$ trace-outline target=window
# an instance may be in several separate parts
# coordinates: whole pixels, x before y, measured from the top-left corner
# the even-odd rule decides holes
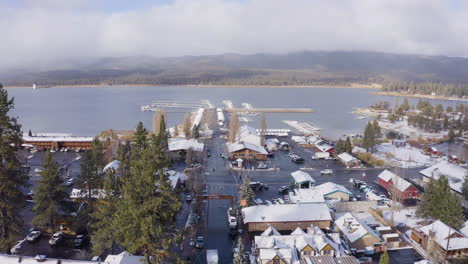
[[[332,255],[333,253],[333,251],[331,250],[323,250],[323,255]]]
[[[281,264],[281,263],[280,259],[273,259],[273,264]]]
[[[306,256],[312,256],[313,255],[313,251],[311,250],[306,250],[308,251],[303,251],[303,255]]]

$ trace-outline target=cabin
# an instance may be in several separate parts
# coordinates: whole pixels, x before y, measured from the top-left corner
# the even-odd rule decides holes
[[[341,232],[347,243],[349,247],[355,249],[359,252],[363,252],[369,247],[373,247],[377,244],[380,244],[382,241],[378,235],[367,224],[363,223],[358,219],[351,213],[347,213],[335,221],[335,225],[337,229]]]
[[[439,150],[437,148],[433,147],[429,147],[425,149],[424,154],[429,155],[435,157],[440,155]]]
[[[377,178],[378,184],[392,194],[401,199],[409,199],[416,198],[420,193],[418,189],[413,185],[409,182],[401,177],[387,170],[385,170],[379,174]]]
[[[361,166],[361,161],[345,151],[337,156],[337,159],[342,163],[348,168],[357,167]]]
[[[230,160],[236,160],[240,158],[244,160],[252,160],[265,161],[267,158],[268,153],[264,147],[256,145],[246,142],[239,142],[235,143],[226,143],[229,157]]]
[[[172,160],[185,160],[186,156],[187,156],[187,152],[191,151],[195,154],[197,154],[192,158],[197,158],[196,155],[200,156],[201,154],[204,150],[204,144],[192,139],[181,139],[175,138],[169,140],[168,143],[169,156],[170,156]]]
[[[437,220],[431,224],[417,228],[413,228],[411,231],[411,239],[420,245],[425,251],[431,251],[431,254],[440,257],[437,259],[443,259],[446,254],[448,258],[462,258],[468,256],[468,238],[458,231],[450,227],[441,221]]]
[[[299,204],[285,204],[263,205],[259,205],[243,208],[242,213],[244,222],[248,232],[263,231],[271,226],[278,230],[283,231],[293,230],[298,227],[305,229],[312,224],[323,229],[331,227],[332,219],[328,206],[324,203]]]
[[[426,169],[419,171],[423,176],[423,181],[430,182],[432,179],[437,180],[442,175],[447,177],[449,184],[452,190],[457,193],[462,194],[462,187],[465,177],[468,172],[468,170],[456,164],[451,163],[447,161],[442,161]]]
[[[459,163],[459,159],[458,156],[454,155],[450,155],[448,157],[448,161],[451,163],[459,164],[457,163]]]

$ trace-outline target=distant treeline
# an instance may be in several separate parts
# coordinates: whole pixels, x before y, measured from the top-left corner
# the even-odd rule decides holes
[[[383,86],[383,90],[388,91],[404,93],[415,94],[420,94],[429,95],[433,93],[439,96],[455,96],[461,98],[468,95],[468,84],[437,83],[433,82],[423,82],[417,83],[410,81],[412,82],[385,82]]]

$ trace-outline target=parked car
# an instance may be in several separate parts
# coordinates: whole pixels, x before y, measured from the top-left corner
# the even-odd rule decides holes
[[[200,249],[204,247],[204,240],[203,236],[199,236],[196,238],[195,247]]]
[[[258,205],[263,205],[264,203],[262,199],[258,198],[257,200],[256,198],[254,202]]]
[[[230,228],[229,232],[230,236],[235,237],[238,235],[238,229],[236,228]]]
[[[40,238],[41,234],[41,232],[36,230],[32,231],[31,231],[26,238],[27,241],[31,243],[35,242]]]
[[[18,254],[19,252],[22,248],[23,244],[25,241],[26,240],[19,240],[15,246],[10,250],[11,252],[11,254]]]
[[[285,201],[281,198],[277,198],[278,203],[281,204],[285,204]]]
[[[273,203],[271,201],[267,200],[265,200],[266,205],[272,205]]]
[[[301,163],[305,161],[302,157],[298,156],[296,156],[292,158],[292,161],[295,163]]]
[[[80,248],[84,247],[84,246],[88,240],[86,236],[84,235],[77,235],[73,241],[73,247],[76,248]]]
[[[207,150],[207,157],[211,157],[211,153],[210,150]]]
[[[258,166],[257,168],[260,169],[267,169],[267,165],[265,163],[261,162]]]
[[[298,155],[294,152],[291,152],[287,155],[291,158],[294,158],[292,157],[296,156]]]
[[[193,198],[192,195],[186,195],[186,199],[185,197],[186,202],[191,202]]]
[[[229,220],[228,218],[229,223],[229,227],[232,228],[237,228],[237,219],[233,216],[229,216]]]
[[[63,187],[64,186],[68,187],[73,185],[74,183],[74,178],[69,178],[68,180],[63,183]]]
[[[287,194],[287,192],[289,188],[286,186],[282,186],[278,189],[278,193],[282,195],[285,194]]]
[[[290,200],[289,195],[284,195],[283,198],[286,203],[289,203]]]
[[[333,171],[330,169],[326,169],[321,171],[321,175],[329,175],[333,174]]]
[[[25,199],[28,201],[34,200],[35,194],[34,196],[34,191],[33,190],[29,191],[25,196]]]
[[[63,238],[63,233],[61,232],[57,232],[52,235],[52,236],[49,240],[49,245],[51,246],[55,246],[61,243],[64,237]]]
[[[41,168],[37,168],[34,170],[37,174],[38,173],[42,172],[42,169]]]

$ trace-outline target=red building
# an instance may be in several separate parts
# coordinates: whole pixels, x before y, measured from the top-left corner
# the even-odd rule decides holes
[[[385,169],[381,174],[379,174],[377,178],[378,180],[378,184],[388,191],[393,195],[398,195],[396,196],[402,199],[407,199],[416,198],[420,193],[418,189],[409,182],[397,175]]]

